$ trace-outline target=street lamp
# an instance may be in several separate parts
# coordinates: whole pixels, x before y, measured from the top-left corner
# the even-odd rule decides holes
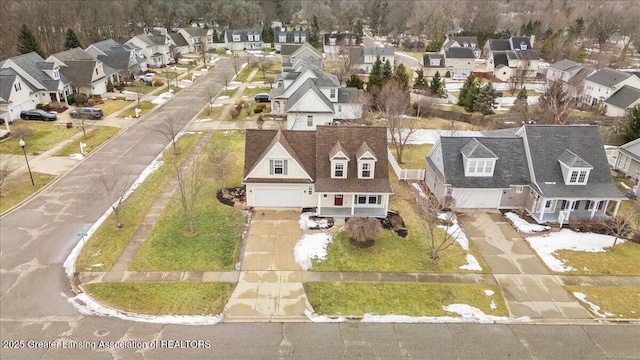
[[[28,169],[32,185],[33,186],[35,186],[32,174],[28,160],[26,153],[25,146],[26,145],[23,139],[20,139],[19,142],[20,147],[22,148],[25,159]]]

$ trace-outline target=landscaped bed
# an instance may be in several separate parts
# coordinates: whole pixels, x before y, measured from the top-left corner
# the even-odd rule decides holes
[[[479,309],[487,315],[500,316],[508,316],[508,312],[503,300],[503,297],[498,286],[469,284],[396,283],[356,282],[313,282],[305,284],[307,296],[316,313],[330,316],[344,314],[360,316],[366,313],[381,315],[436,316],[456,316],[450,312],[444,311],[443,306],[454,304],[466,304]]]
[[[233,291],[235,284],[228,283],[206,282],[138,282],[136,283],[96,283],[82,285],[83,289],[94,299],[103,304],[123,311],[141,314],[160,315],[216,315],[220,314]]]
[[[55,156],[68,156],[75,153],[80,153],[79,143],[81,142],[86,144],[85,153],[90,153],[94,149],[119,132],[120,128],[105,126],[95,126],[87,129],[87,138],[83,137],[67,145],[55,154]]]
[[[597,316],[611,318],[640,318],[640,287],[617,286],[613,288],[604,286],[566,286],[567,290],[575,295],[586,308]]]

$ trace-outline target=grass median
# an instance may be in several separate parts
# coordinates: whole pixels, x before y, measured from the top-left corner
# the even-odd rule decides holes
[[[50,149],[54,146],[62,141],[67,139],[81,131],[77,129],[67,129],[63,124],[55,122],[24,121],[18,120],[12,126],[12,130],[13,134],[32,134],[23,138],[26,143],[25,149],[27,153],[39,153]],[[22,155],[23,151],[19,144],[20,135],[5,140],[0,143],[0,153],[7,154]]]
[[[457,316],[445,310],[441,307],[453,304],[465,304],[478,308],[487,315],[502,316],[508,316],[508,312],[499,287],[494,285],[460,284],[388,283],[362,282],[313,282],[305,284],[307,296],[316,313],[330,316],[344,314],[359,316],[369,313],[379,315],[438,316]],[[484,290],[494,291],[493,295],[488,296]],[[492,310],[492,302],[496,308]]]
[[[586,300],[601,308],[597,310],[601,315],[606,312],[611,313],[610,318],[632,318],[636,319],[640,318],[640,287],[620,286],[613,287],[601,286],[565,286],[570,293],[579,292],[586,295]],[[593,312],[592,306],[581,301],[581,304]]]
[[[577,270],[570,273],[573,275],[603,275],[626,276],[640,276],[640,267],[637,260],[640,259],[640,244],[627,241],[623,243],[619,243],[613,248],[606,248],[606,252],[591,252],[564,250],[559,250],[556,252],[559,259],[563,259],[565,266],[573,266]]]
[[[82,137],[75,141],[66,145],[66,146],[57,152],[54,156],[68,156],[74,153],[80,153],[80,142],[86,143],[85,152],[90,153],[94,149],[118,133],[120,129],[115,127],[103,126],[98,126],[96,127],[87,128],[87,138]]]
[[[205,282],[146,282],[142,283],[96,283],[83,285],[83,289],[93,298],[102,304],[128,312],[153,315],[216,315],[220,314],[233,291],[235,284],[227,283]]]
[[[155,107],[156,105],[149,101],[141,101],[140,104],[139,108],[141,109],[140,116],[142,116]],[[120,118],[135,117],[135,108],[138,107],[137,102],[136,105],[133,107],[129,109],[123,111],[117,116]]]
[[[9,179],[4,182],[1,190],[0,213],[1,214],[30,196],[45,186],[57,177],[55,175],[33,172],[34,185],[31,184],[29,173],[25,171],[24,173],[17,177]]]

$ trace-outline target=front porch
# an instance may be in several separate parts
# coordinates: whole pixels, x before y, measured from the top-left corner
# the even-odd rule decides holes
[[[612,216],[616,216],[622,199],[606,199],[608,200],[598,199],[589,200],[583,199],[550,199],[540,198],[534,206],[534,211],[531,212],[531,217],[539,223],[557,223],[561,225],[567,224],[573,218],[604,218],[608,217],[607,210],[611,206],[613,207]]]
[[[358,216],[365,217],[380,217],[382,218],[387,216],[388,198],[389,194],[379,194],[371,193],[367,194],[339,193],[317,193],[317,213],[321,216],[328,216],[341,218]]]
[[[387,216],[386,208],[362,208],[354,207],[356,208],[334,207],[324,207],[317,210],[318,211],[319,216],[336,217],[338,218],[359,216],[362,217],[380,217],[382,218]]]

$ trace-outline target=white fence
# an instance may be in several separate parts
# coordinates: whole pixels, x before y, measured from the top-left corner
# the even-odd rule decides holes
[[[389,161],[393,169],[397,176],[401,180],[424,180],[425,170],[423,169],[405,169],[401,168],[397,162],[391,150],[388,147],[388,155]]]

